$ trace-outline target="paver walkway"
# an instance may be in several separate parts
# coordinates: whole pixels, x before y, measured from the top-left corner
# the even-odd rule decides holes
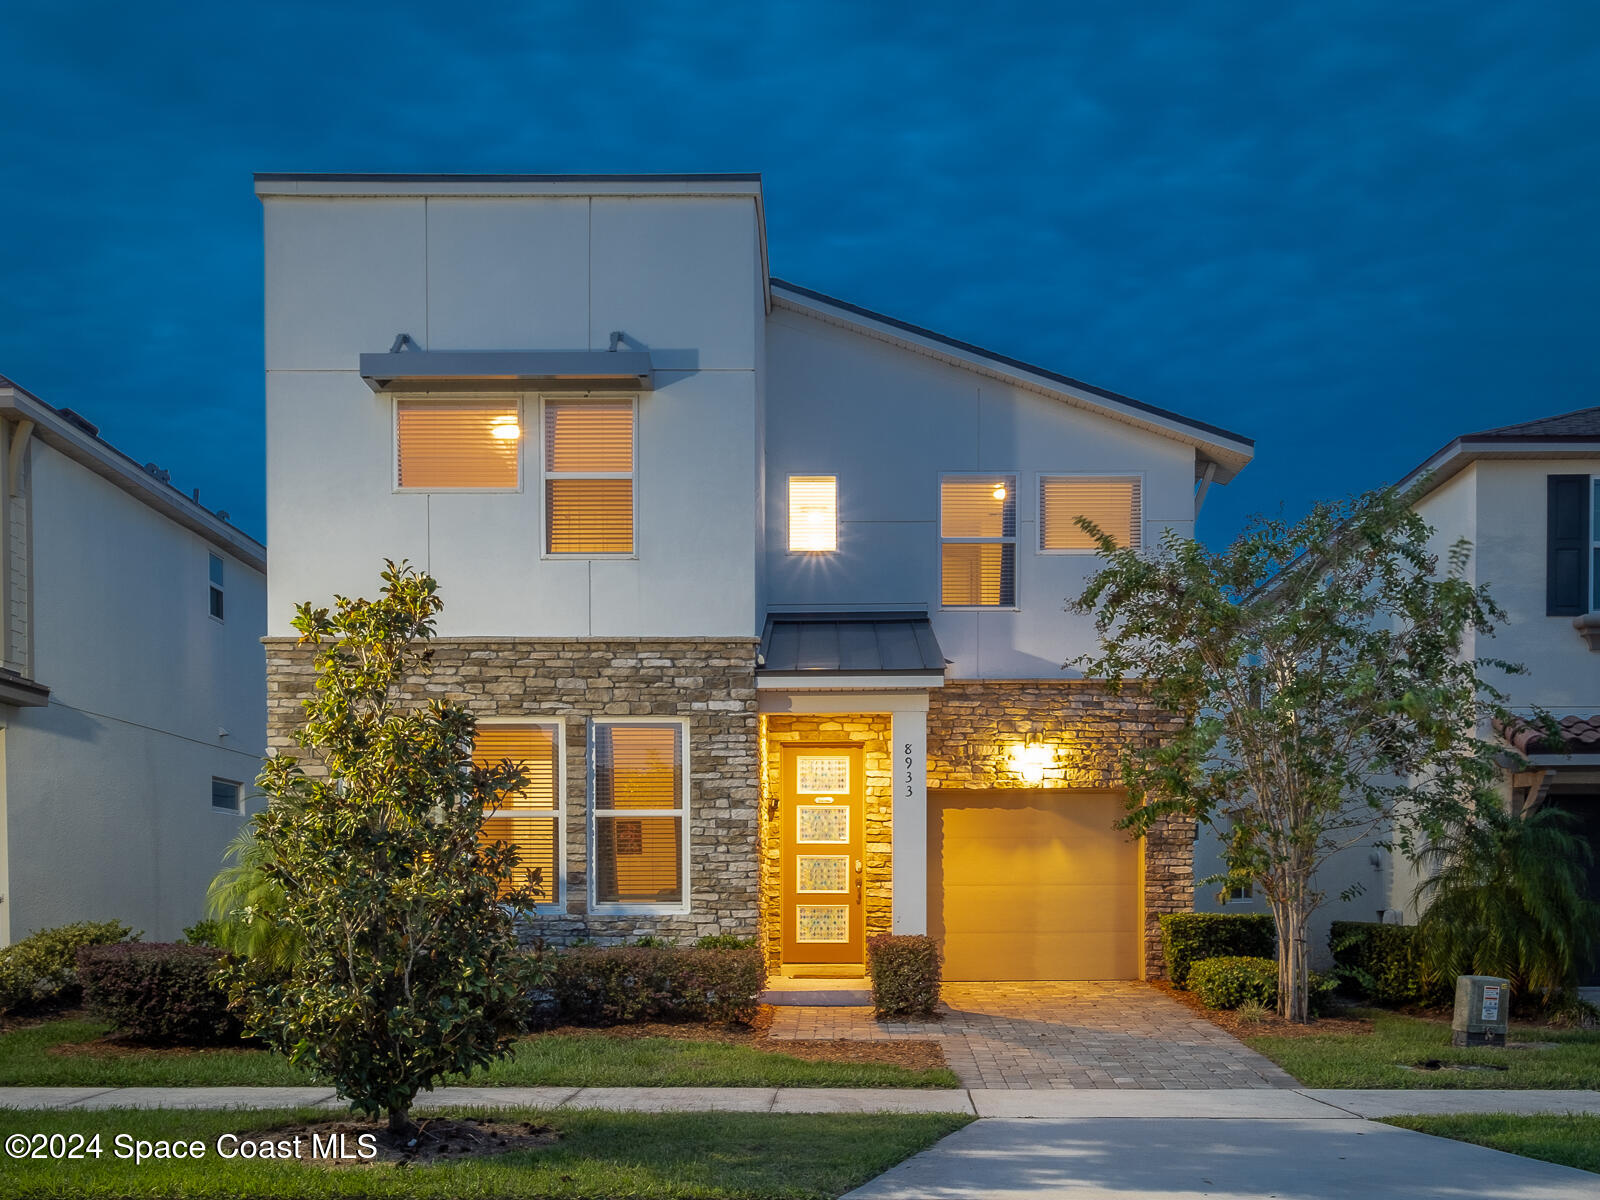
[[[929,1022],[878,1023],[868,1007],[778,1007],[769,1037],[775,1040],[935,1040],[942,1044],[947,1060],[966,1087],[989,1089],[1125,1089],[1292,1088],[1297,1084],[1286,1072],[1224,1031],[1149,986],[1138,982],[1058,982],[1032,983],[945,984],[941,1019]]]

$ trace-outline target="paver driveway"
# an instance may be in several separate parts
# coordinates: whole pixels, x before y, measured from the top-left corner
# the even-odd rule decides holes
[[[1153,988],[1139,982],[1054,982],[1034,983],[947,984],[943,989],[942,1020],[913,1023],[877,1023],[867,1007],[778,1007],[769,1036],[774,1039],[937,1040],[964,1086],[975,1088],[1294,1088],[1296,1081],[1270,1061]]]

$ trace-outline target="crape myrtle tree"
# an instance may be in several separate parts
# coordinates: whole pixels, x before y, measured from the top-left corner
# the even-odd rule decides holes
[[[269,757],[257,781],[270,804],[254,821],[254,866],[275,899],[266,918],[290,926],[296,945],[285,975],[236,966],[231,982],[252,1031],[331,1081],[362,1112],[387,1115],[390,1132],[406,1134],[414,1096],[449,1075],[469,1072],[507,1053],[517,998],[514,910],[527,899],[503,894],[516,866],[512,847],[479,840],[486,811],[526,782],[521,768],[507,761],[487,768],[472,763],[475,718],[458,704],[405,699],[406,683],[426,670],[440,599],[433,578],[390,560],[377,600],[335,598],[333,610],[300,604],[293,622],[302,644],[315,646],[315,688],[294,738],[304,754]]]
[[[1174,814],[1223,830],[1229,882],[1254,882],[1277,920],[1279,1010],[1291,1022],[1308,1020],[1307,922],[1326,898],[1313,878],[1333,854],[1376,836],[1409,857],[1490,800],[1503,748],[1477,736],[1491,717],[1507,718],[1502,695],[1480,677],[1483,667],[1514,673],[1519,667],[1466,654],[1468,634],[1488,634],[1503,616],[1486,591],[1463,577],[1471,549],[1462,541],[1451,548],[1443,565],[1429,547],[1432,530],[1411,508],[1416,493],[1383,488],[1337,503],[1322,503],[1298,523],[1257,517],[1220,553],[1168,531],[1152,556],[1121,546],[1086,519],[1079,522],[1097,540],[1105,564],[1068,609],[1093,613],[1101,648],[1074,663],[1112,687],[1141,686],[1183,725],[1171,739],[1126,752],[1121,765],[1130,806],[1122,825],[1140,834]]]

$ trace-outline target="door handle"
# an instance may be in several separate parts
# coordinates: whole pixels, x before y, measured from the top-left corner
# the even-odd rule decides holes
[[[855,864],[856,894],[858,903],[862,900],[862,863],[860,859],[856,859]]]

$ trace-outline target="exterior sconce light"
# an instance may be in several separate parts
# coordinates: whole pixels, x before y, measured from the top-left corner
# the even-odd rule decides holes
[[[1046,768],[1054,762],[1055,754],[1051,747],[1041,744],[1017,745],[1011,752],[1010,759],[1012,767],[1027,783],[1037,784],[1043,781]]]

